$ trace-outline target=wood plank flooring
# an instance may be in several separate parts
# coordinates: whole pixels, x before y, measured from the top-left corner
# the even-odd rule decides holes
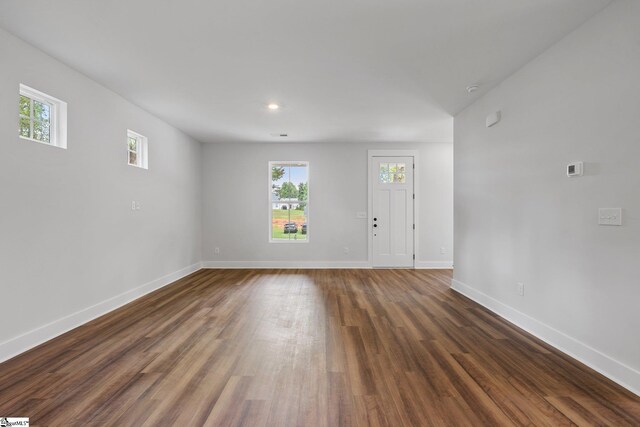
[[[369,425],[412,426],[591,425],[640,426],[640,398],[449,289],[450,272],[419,270],[202,270],[0,365],[0,416],[29,416],[33,426],[116,426],[332,426]]]

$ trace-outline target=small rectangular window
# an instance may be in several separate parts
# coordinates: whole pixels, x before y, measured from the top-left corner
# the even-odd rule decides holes
[[[18,107],[19,113],[19,136],[23,139],[67,149],[66,130],[67,108],[67,103],[22,84],[20,84],[19,89],[20,94]]]
[[[380,163],[379,170],[379,182],[383,184],[387,184],[391,183],[402,184],[406,183],[406,167],[405,163]]]
[[[269,210],[270,214],[269,224],[270,242],[307,242],[309,237],[309,162],[293,162],[289,161],[281,162],[274,161],[269,163],[270,180],[269,191]]]
[[[144,169],[148,169],[148,139],[144,136],[128,129],[127,134],[127,156],[129,165],[139,167]]]

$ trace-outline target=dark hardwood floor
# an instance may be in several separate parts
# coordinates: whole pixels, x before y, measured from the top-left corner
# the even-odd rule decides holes
[[[88,426],[92,425],[155,426],[246,425],[250,426],[429,425],[471,426],[528,425],[640,425],[640,398],[449,289],[450,272],[418,270],[202,270],[194,274],[0,365],[0,416],[29,416],[33,425]]]

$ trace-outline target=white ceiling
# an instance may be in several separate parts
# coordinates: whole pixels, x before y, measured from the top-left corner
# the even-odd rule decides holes
[[[399,141],[452,141],[452,116],[608,4],[610,0],[176,0],[3,0],[0,4],[0,26],[87,75],[202,142],[251,141],[283,141],[269,134],[287,132],[289,141]],[[266,104],[272,100],[284,106],[277,114],[267,111]],[[471,96],[465,87],[478,81],[483,86]]]

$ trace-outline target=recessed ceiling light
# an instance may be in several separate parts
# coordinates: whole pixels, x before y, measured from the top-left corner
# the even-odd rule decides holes
[[[466,89],[468,93],[472,93],[478,90],[479,89],[479,85],[478,84],[474,84],[466,87]]]
[[[272,111],[275,111],[279,109],[280,108],[279,104],[275,103],[269,103],[267,106],[268,109]]]

